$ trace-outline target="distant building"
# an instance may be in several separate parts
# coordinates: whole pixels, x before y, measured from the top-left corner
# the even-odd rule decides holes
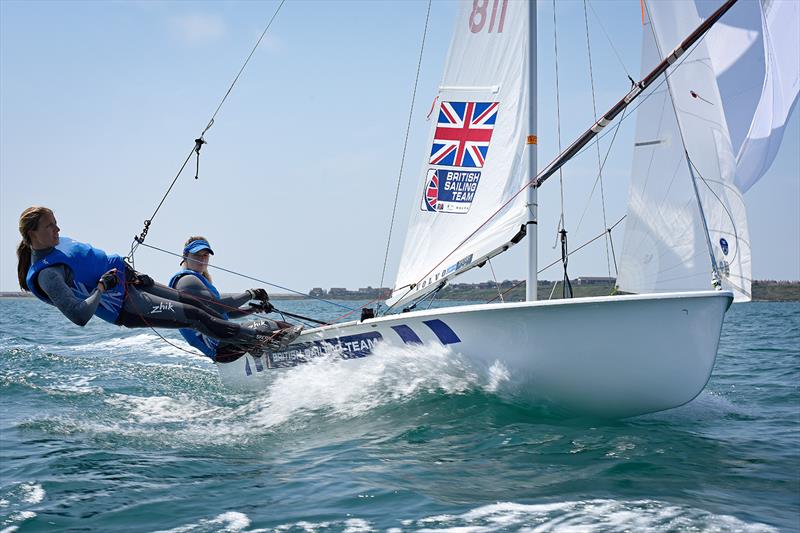
[[[341,296],[339,297],[344,297],[348,296],[349,292],[346,288],[331,288],[328,293],[329,296],[334,297]]]
[[[320,298],[325,296],[325,291],[321,288],[316,287],[309,291],[309,296],[317,298]]]

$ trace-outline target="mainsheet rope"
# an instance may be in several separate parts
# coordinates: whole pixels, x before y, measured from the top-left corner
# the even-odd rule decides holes
[[[343,308],[353,312],[359,310],[332,301],[317,297],[286,287],[276,284],[254,277],[226,268],[209,263],[208,266],[212,268],[263,284],[299,295]],[[183,255],[155,246],[144,243],[140,243],[145,247],[179,258],[183,258]]]

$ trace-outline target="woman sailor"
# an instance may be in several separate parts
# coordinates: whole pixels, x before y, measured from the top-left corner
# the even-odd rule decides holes
[[[223,319],[218,313],[195,298],[163,285],[155,283],[150,277],[133,271],[119,255],[111,255],[90,245],[59,236],[60,229],[51,209],[35,206],[24,210],[19,219],[19,229],[22,239],[17,248],[19,284],[22,290],[31,292],[42,301],[56,307],[75,324],[83,326],[95,315],[110,323],[131,328],[146,327],[179,328],[193,328],[213,338],[237,343],[249,349],[264,346],[275,350],[289,342],[300,333],[295,330],[275,330],[265,326],[246,327]],[[269,302],[261,300],[261,306]]]
[[[208,269],[209,257],[214,254],[207,239],[201,236],[192,236],[185,242],[181,264],[184,268],[177,272],[169,282],[169,286],[178,290],[182,293],[195,297],[201,302],[212,309],[225,319],[239,318],[259,312],[268,313],[273,310],[267,293],[263,288],[251,289],[239,294],[231,293],[221,294],[213,284]],[[183,328],[178,330],[187,342],[215,361],[226,362],[238,358],[243,352],[241,346],[236,343],[215,339],[193,329]],[[259,320],[249,326],[262,327],[289,332],[292,324],[267,320]],[[246,308],[241,307],[252,300],[259,302]],[[297,333],[303,328],[296,326]]]

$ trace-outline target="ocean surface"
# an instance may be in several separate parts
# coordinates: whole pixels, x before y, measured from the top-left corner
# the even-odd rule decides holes
[[[31,299],[1,299],[0,304],[0,532],[23,531],[319,532],[414,531],[488,532],[497,531],[800,531],[800,303],[753,303],[733,306],[727,316],[716,366],[706,390],[691,403],[670,411],[619,421],[559,418],[537,405],[518,404],[486,389],[485,382],[456,352],[434,346],[383,349],[360,361],[304,365],[282,372],[262,394],[233,392],[221,385],[212,362],[167,345],[150,330],[125,330],[94,320],[84,328],[74,326],[53,309]],[[281,308],[303,314],[337,316],[340,310],[309,301],[277,302]],[[185,348],[173,331],[164,335]]]

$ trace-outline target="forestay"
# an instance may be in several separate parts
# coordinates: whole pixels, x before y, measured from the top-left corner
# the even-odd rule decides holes
[[[520,232],[527,219],[525,194],[517,194],[531,176],[526,175],[528,162],[525,147],[530,106],[528,86],[529,14],[530,2],[502,1],[479,3],[463,2],[456,19],[455,28],[435,108],[431,116],[431,128],[422,166],[394,291],[389,303],[395,305],[421,297],[454,276],[479,264],[486,258],[503,251]]]
[[[705,41],[700,41],[690,54],[667,72],[667,82],[654,85],[653,93],[639,107],[626,229],[620,263],[618,285],[624,292],[645,293],[711,288],[715,263],[723,287],[734,291],[737,300],[749,300],[751,280],[750,250],[745,208],[740,191],[734,183],[736,165],[714,70]],[[676,46],[687,32],[701,22],[692,2],[675,2],[647,2],[647,22],[643,38],[642,64],[644,72]]]

